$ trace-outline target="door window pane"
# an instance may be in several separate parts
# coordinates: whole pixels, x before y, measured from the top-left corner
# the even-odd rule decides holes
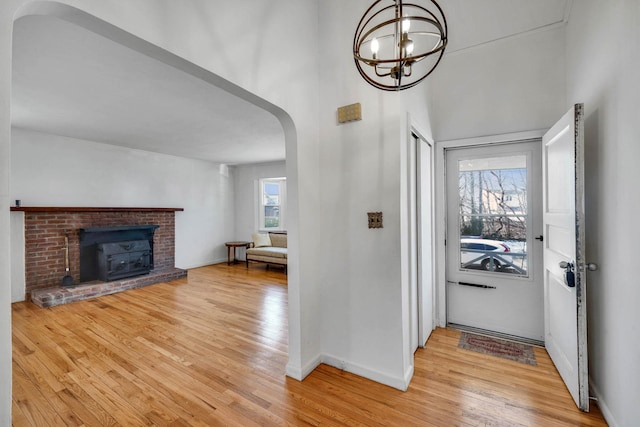
[[[460,270],[482,270],[491,272],[517,274],[523,276],[528,275],[527,238],[528,213],[527,206],[527,159],[525,155],[459,160],[459,223],[461,240],[460,245]]]

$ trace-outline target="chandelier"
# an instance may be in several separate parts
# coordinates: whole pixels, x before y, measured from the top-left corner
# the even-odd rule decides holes
[[[365,80],[376,88],[388,91],[398,91],[413,87],[426,78],[440,62],[447,44],[447,23],[441,8],[434,0],[414,0],[415,3],[399,0],[377,0],[365,13],[361,19],[354,36],[353,53],[357,69]],[[426,3],[425,7],[418,3]]]

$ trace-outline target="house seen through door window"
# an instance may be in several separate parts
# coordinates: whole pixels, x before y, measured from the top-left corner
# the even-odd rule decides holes
[[[281,231],[286,230],[285,223],[286,197],[286,178],[266,178],[260,180],[259,228],[264,231]]]
[[[460,244],[460,269],[478,269],[495,272],[528,275],[527,238],[528,213],[527,208],[527,174],[526,155],[489,158],[464,159],[459,161],[459,208]]]

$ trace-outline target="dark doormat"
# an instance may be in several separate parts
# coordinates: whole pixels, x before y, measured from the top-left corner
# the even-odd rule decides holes
[[[536,366],[537,364],[532,346],[491,337],[462,332],[459,342],[458,347],[464,349],[494,356],[527,364]]]

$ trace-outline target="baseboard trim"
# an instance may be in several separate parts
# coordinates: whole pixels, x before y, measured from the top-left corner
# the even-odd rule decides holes
[[[285,372],[288,377],[302,381],[321,364],[325,364],[333,367],[359,376],[402,391],[406,391],[414,374],[414,366],[412,365],[407,368],[403,378],[395,377],[344,360],[344,359],[331,355],[323,354],[318,356],[301,368],[288,363]]]
[[[589,376],[589,383],[590,389],[594,396],[597,400],[598,407],[599,407],[609,427],[618,427],[620,426],[616,421],[611,411],[602,396],[597,386],[595,385],[593,380]]]
[[[185,265],[177,266],[175,267],[187,270],[197,268],[213,265],[223,263],[227,263],[227,258],[220,258],[222,259],[217,259],[206,261],[201,262],[201,263]],[[241,262],[244,263],[244,261]]]
[[[404,388],[400,390],[405,391],[408,389],[408,388],[412,378],[414,374],[414,366],[413,364],[408,367],[408,368],[405,373],[404,380]]]
[[[409,383],[406,378],[401,378],[395,377],[352,363],[331,355],[324,354],[322,357],[322,363],[323,363],[336,368],[391,387],[405,392]],[[405,373],[405,377],[411,378],[413,374],[413,367],[411,367],[409,372]]]
[[[287,364],[285,370],[286,375],[301,382],[305,378],[322,363],[322,357],[323,356],[319,355],[311,361],[304,366],[300,367],[294,366],[290,363]]]

